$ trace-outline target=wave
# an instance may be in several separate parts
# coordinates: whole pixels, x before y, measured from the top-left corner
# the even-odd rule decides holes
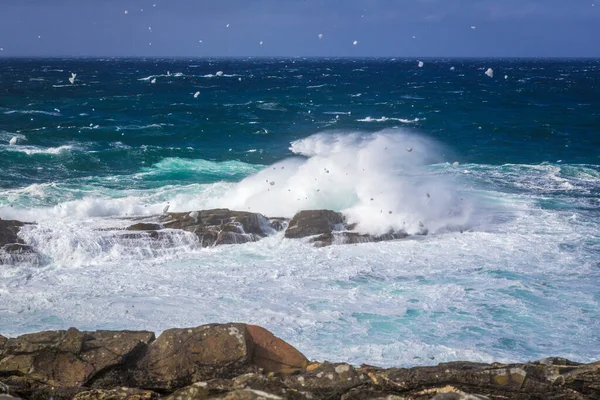
[[[5,115],[16,114],[25,114],[27,115],[32,114],[36,114],[54,116],[59,116],[63,115],[57,112],[52,112],[40,110],[12,110],[4,112]]]
[[[58,155],[68,153],[76,148],[72,145],[65,145],[57,147],[43,148],[35,146],[10,145],[12,146],[4,146],[5,150],[16,152],[21,152],[30,155],[46,154],[47,155]]]
[[[396,121],[401,122],[407,124],[416,123],[420,121],[425,119],[424,117],[423,119],[417,118],[412,119],[394,118],[390,118],[383,116],[385,117],[377,118],[368,117],[361,119],[357,119],[358,122],[379,122]]]
[[[137,125],[117,126],[116,129],[117,131],[126,130],[135,130],[156,129],[161,129],[165,126],[174,126],[173,124],[161,123],[157,124],[141,125]]]
[[[151,75],[147,77],[137,79],[139,80],[137,81],[150,81],[156,78],[161,78],[166,77],[170,78],[175,77],[182,77],[186,76],[182,73],[180,72],[172,74],[163,74]]]
[[[392,230],[404,230],[410,233],[421,232],[424,225],[431,233],[467,225],[473,222],[474,202],[437,177],[423,174],[421,169],[428,164],[441,161],[442,147],[429,139],[400,130],[389,130],[376,133],[345,133],[337,132],[317,134],[292,143],[290,150],[298,156],[284,160],[264,169],[234,185],[219,198],[209,200],[208,206],[260,212],[269,216],[291,217],[301,209],[331,209],[340,211],[347,215],[351,223],[356,223],[359,231],[374,234],[381,234]]]

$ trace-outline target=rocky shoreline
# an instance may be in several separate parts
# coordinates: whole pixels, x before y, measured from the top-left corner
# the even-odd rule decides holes
[[[365,399],[414,400],[541,399],[600,399],[600,363],[579,364],[558,357],[520,364],[487,364],[467,362],[446,363],[431,367],[395,368],[384,369],[366,365],[358,367],[344,363],[312,362],[292,346],[261,327],[237,323],[205,325],[193,328],[169,329],[156,338],[154,333],[145,331],[103,331],[85,332],[72,328],[65,331],[48,331],[24,335],[10,339],[0,336],[0,399],[107,400],[161,399],[176,400],[211,399],[243,400],[248,399],[339,399],[344,400]]]
[[[197,238],[199,247],[210,247],[228,244],[239,244],[257,241],[283,230],[285,239],[308,239],[314,246],[319,247],[341,244],[349,244],[403,239],[409,236],[405,231],[391,231],[379,236],[365,234],[355,231],[356,226],[349,223],[341,213],[329,210],[306,210],[298,212],[292,219],[267,217],[262,214],[224,209],[207,210],[177,213],[167,213],[152,216],[128,219],[131,223],[128,227],[110,230],[118,240],[133,242],[146,239],[168,243],[173,237],[174,233],[193,234]],[[24,226],[36,224],[0,219],[0,264],[10,264],[17,262],[41,263],[44,255],[38,254],[33,244],[25,242],[18,234]],[[427,231],[424,226],[418,235],[426,235]],[[103,229],[104,234],[108,230]]]

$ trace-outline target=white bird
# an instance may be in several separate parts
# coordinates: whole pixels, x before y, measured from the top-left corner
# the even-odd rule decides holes
[[[224,72],[223,74],[223,71],[218,71],[217,73],[216,71],[216,76],[220,76],[219,77],[223,76]]]
[[[75,80],[77,74],[73,73],[71,73],[71,77],[68,79],[71,84],[74,84]]]
[[[407,148],[406,147],[407,152],[412,152],[413,148],[411,147]]]
[[[128,14],[128,10],[126,10],[125,9],[124,14]]]
[[[453,66],[449,69],[452,71],[456,70],[455,69],[455,67]]]
[[[194,97],[195,99],[199,97],[200,93],[200,91],[196,91],[198,92],[194,93]]]
[[[15,137],[12,137],[9,142],[10,145],[16,145],[18,141],[18,139],[15,135]]]
[[[505,75],[504,79],[507,80],[508,79],[508,75]]]
[[[152,84],[155,84],[156,82],[156,78],[153,78],[151,81]]]
[[[418,62],[418,67],[421,68],[424,66],[424,63],[421,61]]]
[[[163,214],[166,214],[168,211],[170,206],[168,203],[163,209]]]
[[[4,51],[4,49],[0,47],[0,51]]]
[[[321,32],[319,35],[318,33],[318,38],[321,39],[323,38],[323,34]]]
[[[460,165],[458,161],[456,161],[452,164],[454,167],[458,167]]]
[[[471,25],[471,29],[475,30],[476,28],[477,27],[473,25],[472,27]]]
[[[230,24],[226,24],[226,28],[229,28]]]
[[[359,43],[358,42],[356,39],[353,43],[354,47],[355,46]]]
[[[260,45],[262,46],[263,45],[263,41],[260,41],[259,44]]]
[[[493,78],[494,74],[494,72],[492,68],[488,68],[485,73],[488,77]]]

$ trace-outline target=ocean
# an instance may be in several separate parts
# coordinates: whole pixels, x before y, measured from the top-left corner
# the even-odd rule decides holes
[[[600,60],[522,59],[424,59],[422,68],[415,59],[16,59],[0,58],[0,218],[34,222],[19,233],[41,256],[0,266],[0,334],[11,336],[46,329],[145,329],[157,331],[216,322],[241,322],[262,325],[313,359],[388,366],[430,365],[453,360],[516,362],[559,356],[586,363],[600,357]],[[270,217],[290,217],[302,209],[330,209],[343,212],[362,232],[376,234],[399,228],[412,235],[404,240],[314,248],[307,240],[284,239],[282,232],[253,243],[202,249],[193,236],[173,232],[169,241],[126,240],[114,230],[128,225],[131,217],[160,214],[168,204],[170,211],[188,211],[222,207],[263,213]],[[427,236],[415,235],[422,227],[428,230]]]

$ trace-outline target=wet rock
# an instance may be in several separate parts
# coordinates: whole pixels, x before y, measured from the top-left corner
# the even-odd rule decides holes
[[[215,378],[230,378],[238,375],[256,370],[252,364],[253,346],[252,338],[244,324],[214,324],[186,329],[172,329],[165,331],[148,347],[148,351],[138,363],[134,374],[135,386],[155,390],[168,391],[187,386],[197,381]]]
[[[341,213],[328,210],[306,210],[298,212],[290,222],[285,234],[285,238],[300,238],[314,236],[310,241],[317,247],[322,247],[337,244],[350,244],[376,242],[407,238],[408,235],[404,232],[395,232],[391,231],[383,235],[376,235],[362,234],[352,231],[356,228],[356,224],[348,224],[345,217]]]
[[[322,234],[310,240],[317,247],[321,247],[338,244],[350,244],[365,243],[386,241],[398,239],[403,239],[409,236],[404,232],[391,232],[387,234],[377,236],[365,234],[360,234],[356,232],[330,232],[332,233]]]
[[[153,223],[145,223],[141,222],[143,223],[137,223],[126,228],[126,230],[131,231],[155,231],[163,229],[163,226],[159,224]]]
[[[31,261],[36,264],[38,263],[35,259],[35,250],[24,242],[18,235],[22,227],[30,224],[12,220],[6,220],[0,219],[0,264],[10,264],[21,261]]]
[[[304,210],[297,213],[290,222],[285,232],[285,238],[300,238],[324,234],[330,234],[335,230],[339,231],[345,229],[345,218],[341,213],[328,210]]]
[[[169,213],[158,217],[160,224],[148,223],[138,223],[128,228],[130,230],[141,230],[151,232],[161,228],[183,230],[197,235],[203,247],[207,247],[225,244],[237,244],[257,241],[283,228],[282,219],[275,219],[271,220],[260,214],[240,211],[233,211],[226,209],[209,210],[179,213]]]
[[[289,374],[304,369],[308,364],[308,360],[305,356],[292,346],[284,341],[276,337],[269,331],[261,327],[253,325],[248,325],[247,328],[254,344],[253,363],[267,373]]]
[[[0,375],[23,375],[29,378],[51,386],[68,387],[77,387],[86,385],[99,374],[112,367],[125,363],[127,359],[143,349],[154,338],[154,334],[149,332],[131,332],[127,331],[115,332],[106,331],[82,332],[74,328],[64,331],[49,331],[20,336],[6,341],[0,361]]]
[[[80,392],[72,400],[150,400],[159,398],[159,394],[151,391],[145,390],[126,388],[123,387],[110,390],[95,389],[90,391]]]
[[[304,391],[318,395],[318,398],[337,398],[351,389],[365,384],[370,382],[369,377],[348,364],[343,363],[339,364],[325,362],[323,363],[315,363],[308,365],[306,369],[303,373],[289,376],[284,379],[285,384],[289,387],[300,391]]]

